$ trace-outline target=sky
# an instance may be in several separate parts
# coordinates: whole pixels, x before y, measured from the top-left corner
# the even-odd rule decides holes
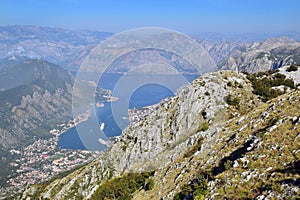
[[[168,28],[187,33],[193,34],[206,32],[225,33],[258,33],[293,32],[300,32],[300,0],[0,0],[0,26],[13,25],[30,25],[54,27],[58,27],[79,30],[98,30],[112,32],[117,32],[135,28],[148,27],[159,27]]]

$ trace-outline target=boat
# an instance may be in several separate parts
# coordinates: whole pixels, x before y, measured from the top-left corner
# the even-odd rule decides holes
[[[102,131],[104,130],[105,124],[103,123],[101,123],[100,128],[101,132]]]

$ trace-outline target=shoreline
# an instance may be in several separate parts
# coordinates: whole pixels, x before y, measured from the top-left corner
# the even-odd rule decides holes
[[[59,129],[51,129],[49,132],[50,134],[56,136],[54,137],[58,137],[62,134],[66,132],[72,128],[83,122],[87,121],[90,116],[90,110],[87,111],[77,116],[73,119],[71,119],[66,123],[58,124],[57,127],[62,127]]]

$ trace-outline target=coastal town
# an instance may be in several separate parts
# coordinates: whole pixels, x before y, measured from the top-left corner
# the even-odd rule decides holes
[[[61,172],[67,171],[90,161],[94,158],[98,156],[100,152],[94,152],[83,150],[75,150],[61,149],[57,148],[58,136],[54,136],[47,140],[38,139],[34,143],[27,146],[22,151],[14,150],[15,149],[10,150],[10,154],[19,154],[19,157],[20,158],[9,164],[14,168],[15,172],[15,176],[13,176],[7,181],[9,185],[16,186],[25,186],[28,184],[34,184],[43,181],[45,181],[51,178]]]
[[[34,184],[46,181],[54,177],[60,173],[68,171],[89,162],[101,154],[101,152],[95,151],[64,149],[58,148],[59,136],[67,130],[88,119],[90,112],[86,112],[65,123],[58,124],[56,128],[49,131],[52,136],[48,139],[35,139],[35,141],[22,149],[12,149],[9,151],[11,155],[17,158],[9,164],[12,169],[6,184],[10,186],[5,188],[0,188],[1,193],[11,192],[10,189],[23,188],[31,184]]]
[[[55,136],[58,136],[65,132],[71,128],[75,127],[76,126],[82,122],[86,121],[90,115],[90,111],[87,111],[77,116],[73,119],[71,119],[66,123],[64,123],[57,125],[57,128],[50,130],[49,133]]]
[[[30,185],[44,182],[64,172],[70,171],[91,161],[102,153],[98,151],[76,150],[59,148],[58,145],[59,138],[61,134],[76,126],[82,122],[87,121],[90,115],[90,111],[87,111],[66,122],[59,124],[49,132],[52,136],[47,139],[36,138],[34,142],[20,149],[12,149],[8,152],[16,159],[9,163],[12,169],[6,183],[9,187],[0,187],[0,193],[11,193],[13,189],[15,194],[16,193],[23,188]],[[156,105],[148,106],[147,107],[128,109],[130,123],[134,123],[139,121],[151,113],[154,109]],[[95,107],[102,107],[105,105],[101,102],[116,101],[117,97],[111,97],[108,91],[104,101],[99,101],[95,103]],[[110,146],[112,143],[106,144],[104,145]],[[118,137],[110,139],[113,141]],[[99,143],[104,143],[103,141],[99,141]]]

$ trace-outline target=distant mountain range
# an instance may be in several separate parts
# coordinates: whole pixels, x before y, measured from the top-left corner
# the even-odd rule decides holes
[[[299,32],[295,32],[289,31],[291,32],[265,33],[239,33],[241,34],[235,33],[223,33],[205,32],[194,34],[193,37],[199,40],[204,40],[212,42],[222,41],[237,42],[242,43],[246,42],[249,43],[258,42],[262,42],[270,38],[287,37],[297,41],[300,41],[300,34]]]
[[[90,52],[106,38],[113,35],[113,33],[94,31],[76,31],[58,28],[41,27],[31,26],[2,26],[0,29],[0,58],[7,58],[13,56],[23,56],[31,58],[39,58],[59,65],[69,70],[74,70],[78,69],[82,62]],[[236,34],[218,34],[212,33],[200,34],[193,36],[209,53],[215,62],[218,69],[228,69],[240,71],[245,70],[251,72],[275,68],[287,64],[295,62],[299,63],[299,58],[290,56],[299,52],[299,47],[300,34],[292,33],[267,35],[268,34],[241,34],[237,36]],[[127,57],[123,56],[116,60],[110,68],[110,72],[123,72],[133,66],[133,61],[139,64],[136,57],[143,55],[141,60],[145,62],[152,61],[154,57],[163,64],[180,66],[178,71],[187,70],[186,72],[191,73],[190,67],[187,62],[182,59],[174,58],[174,54],[170,52],[165,52],[147,49],[146,54],[144,49],[142,52],[131,52]],[[173,61],[166,60],[172,56]],[[258,59],[257,63],[250,63],[253,62]],[[273,37],[275,39],[268,39]]]
[[[94,31],[74,31],[65,29],[44,27],[28,26],[0,26],[0,58],[4,58],[17,55],[20,56],[24,56],[32,58],[39,58],[65,67],[69,69],[76,69],[80,65],[82,60],[90,51],[93,48],[101,42],[105,38],[112,35],[111,33]]]
[[[204,41],[200,41],[203,45],[208,51],[215,61],[219,69],[223,69],[228,70],[254,72],[270,70],[279,68],[283,66],[300,63],[300,42],[295,41],[285,37],[278,38],[272,38],[262,42],[246,43],[228,42],[224,42],[220,41],[215,43]]]

